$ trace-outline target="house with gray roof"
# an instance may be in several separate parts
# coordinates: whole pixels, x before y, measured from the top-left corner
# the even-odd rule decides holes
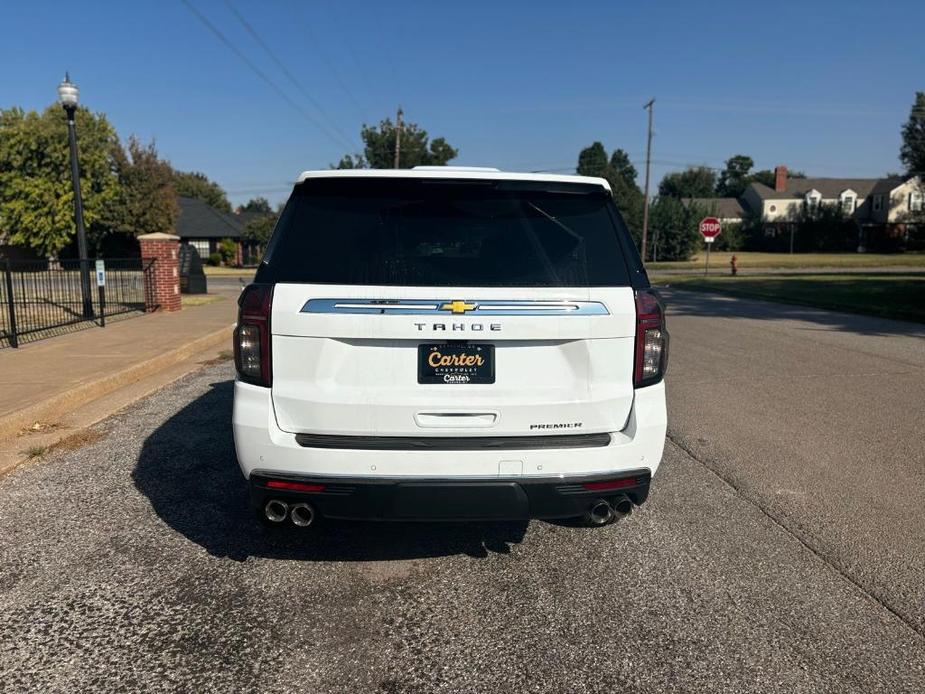
[[[716,217],[724,225],[741,223],[749,217],[749,213],[739,198],[686,198],[681,201],[687,207],[695,206],[704,210],[706,214]]]
[[[255,244],[249,242],[243,237],[247,218],[242,215],[221,212],[200,199],[178,196],[179,213],[176,224],[176,233],[180,238],[180,242],[195,247],[203,261],[207,260],[211,254],[218,252],[219,243],[224,239],[230,239],[236,243],[236,265],[252,265],[257,263],[259,251]]]
[[[792,222],[804,208],[822,205],[834,205],[840,207],[845,214],[863,225],[876,224],[902,224],[908,217],[910,212],[922,211],[923,205],[921,185],[917,178],[892,177],[882,178],[790,178],[784,165],[775,168],[775,184],[773,188],[758,182],[751,183],[744,192],[742,200],[752,213],[764,220],[766,224],[778,224]]]
[[[754,181],[745,190],[741,200],[751,214],[762,219],[767,234],[790,230],[803,210],[823,206],[836,206],[857,225],[859,250],[865,246],[865,240],[874,236],[896,238],[907,234],[907,224],[912,214],[922,212],[925,207],[922,182],[918,177],[854,178],[788,177],[785,165],[775,168],[775,186],[771,187]]]

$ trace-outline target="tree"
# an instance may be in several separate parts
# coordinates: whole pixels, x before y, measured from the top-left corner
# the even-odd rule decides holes
[[[331,165],[330,168],[343,170],[344,169],[363,169],[370,168],[364,156],[360,154],[352,155],[348,154],[343,156],[337,165]]]
[[[612,153],[609,164],[611,171],[629,185],[635,186],[638,173],[636,169],[630,161],[627,153],[621,149],[617,149]]]
[[[282,202],[274,211],[266,199],[261,197],[253,199],[244,205],[238,208],[238,213],[248,215],[243,236],[245,240],[253,242],[262,247],[266,245],[275,226],[284,205]]]
[[[595,141],[592,145],[583,149],[579,154],[578,162],[576,171],[577,175],[597,177],[607,177],[609,166],[606,150],[601,142]]]
[[[218,184],[210,180],[205,174],[198,172],[188,172],[174,171],[173,182],[177,195],[191,198],[200,199],[221,212],[230,213],[232,209],[225,192]]]
[[[221,257],[221,262],[227,266],[231,266],[235,261],[237,250],[237,245],[233,239],[229,238],[225,238],[220,240],[217,247],[217,251]]]
[[[580,151],[576,171],[580,175],[595,176],[607,179],[612,189],[614,201],[637,245],[640,241],[643,206],[643,194],[636,183],[636,169],[630,162],[625,150],[619,149],[615,150],[608,161],[606,151],[601,142],[596,142]]]
[[[900,151],[900,160],[906,166],[907,172],[911,175],[925,176],[925,92],[917,92],[909,117],[902,129],[902,143]]]
[[[740,197],[750,181],[749,173],[754,164],[753,158],[744,155],[736,155],[726,160],[725,168],[721,173],[716,186],[716,192],[719,197]]]
[[[700,237],[698,229],[699,222],[705,215],[705,209],[697,205],[685,206],[678,197],[670,196],[659,196],[650,207],[650,236],[652,243],[651,252],[657,255],[658,260],[688,260],[698,247]]]
[[[244,239],[255,243],[260,246],[265,246],[269,240],[270,237],[279,217],[278,213],[273,212],[255,217],[246,223],[244,233]]]
[[[365,146],[363,154],[345,155],[334,168],[340,169],[357,168],[385,169],[394,167],[394,159],[396,136],[395,126],[389,118],[381,121],[378,126],[362,125],[361,136]],[[429,141],[427,132],[414,123],[405,121],[402,125],[400,145],[400,168],[410,168],[420,165],[444,165],[458,155],[458,150],[452,147],[442,137]]]
[[[258,197],[250,200],[236,209],[237,214],[255,213],[258,214],[271,214],[273,211],[268,200],[264,197]]]
[[[662,180],[659,185],[659,197],[683,198],[700,197],[713,197],[716,186],[716,176],[713,170],[702,166],[690,167],[684,171],[669,173]]]
[[[776,176],[774,171],[767,169],[754,172],[749,178],[751,182],[756,182],[761,183],[771,188],[775,187]],[[788,178],[793,177],[792,173],[788,171]]]
[[[7,234],[10,243],[29,247],[43,255],[56,255],[75,237],[75,229],[66,119],[59,106],[53,104],[41,113],[14,108],[0,111],[0,229]],[[120,147],[116,133],[104,115],[92,113],[81,107],[76,112],[81,189],[88,240],[94,246],[107,231],[107,211],[118,201],[119,189],[116,162]]]
[[[173,233],[179,211],[173,181],[173,169],[168,162],[159,158],[154,142],[143,146],[136,137],[130,136],[126,152],[120,147],[115,150],[115,167],[120,186],[117,199],[106,216],[110,230],[137,235],[156,232]]]

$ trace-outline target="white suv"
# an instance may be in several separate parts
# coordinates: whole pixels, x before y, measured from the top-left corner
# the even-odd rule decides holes
[[[668,341],[662,305],[653,291],[604,179],[573,176],[504,173],[493,169],[422,167],[410,170],[338,170],[307,172],[300,177],[276,227],[253,283],[242,292],[235,340],[234,440],[239,464],[249,483],[254,507],[265,522],[309,526],[316,518],[450,520],[584,517],[590,525],[603,525],[643,502],[662,455],[666,429],[665,373]]]

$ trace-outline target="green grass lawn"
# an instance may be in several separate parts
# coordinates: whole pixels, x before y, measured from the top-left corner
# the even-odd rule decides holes
[[[209,304],[218,301],[222,300],[226,297],[214,294],[203,294],[189,295],[185,294],[181,296],[181,304],[183,308],[191,307]]]
[[[653,284],[665,284],[683,289],[719,292],[748,297],[876,316],[908,320],[925,323],[925,272],[889,275],[866,275],[862,274],[842,275],[754,275],[746,277],[719,276],[715,277],[687,276],[665,276],[651,275]]]
[[[878,254],[868,253],[766,253],[741,251],[736,253],[739,270],[774,268],[839,268],[902,266],[925,268],[925,253]],[[704,267],[704,254],[698,254],[689,261],[679,261],[647,263],[646,267],[649,272],[670,269],[695,269]],[[710,265],[720,270],[728,270],[732,252],[713,252],[710,258]]]
[[[204,265],[203,266],[204,271],[207,276],[232,276],[253,277],[256,271],[256,268],[235,268],[216,266]]]

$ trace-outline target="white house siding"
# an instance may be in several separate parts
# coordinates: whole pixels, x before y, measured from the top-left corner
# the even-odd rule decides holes
[[[773,222],[780,221],[787,221],[794,218],[801,211],[804,201],[801,199],[774,199],[763,201],[763,217],[765,221]]]
[[[910,212],[909,205],[910,194],[917,193],[925,196],[925,187],[920,178],[913,178],[901,185],[891,191],[889,195],[889,210],[888,223],[900,223],[905,221]]]

